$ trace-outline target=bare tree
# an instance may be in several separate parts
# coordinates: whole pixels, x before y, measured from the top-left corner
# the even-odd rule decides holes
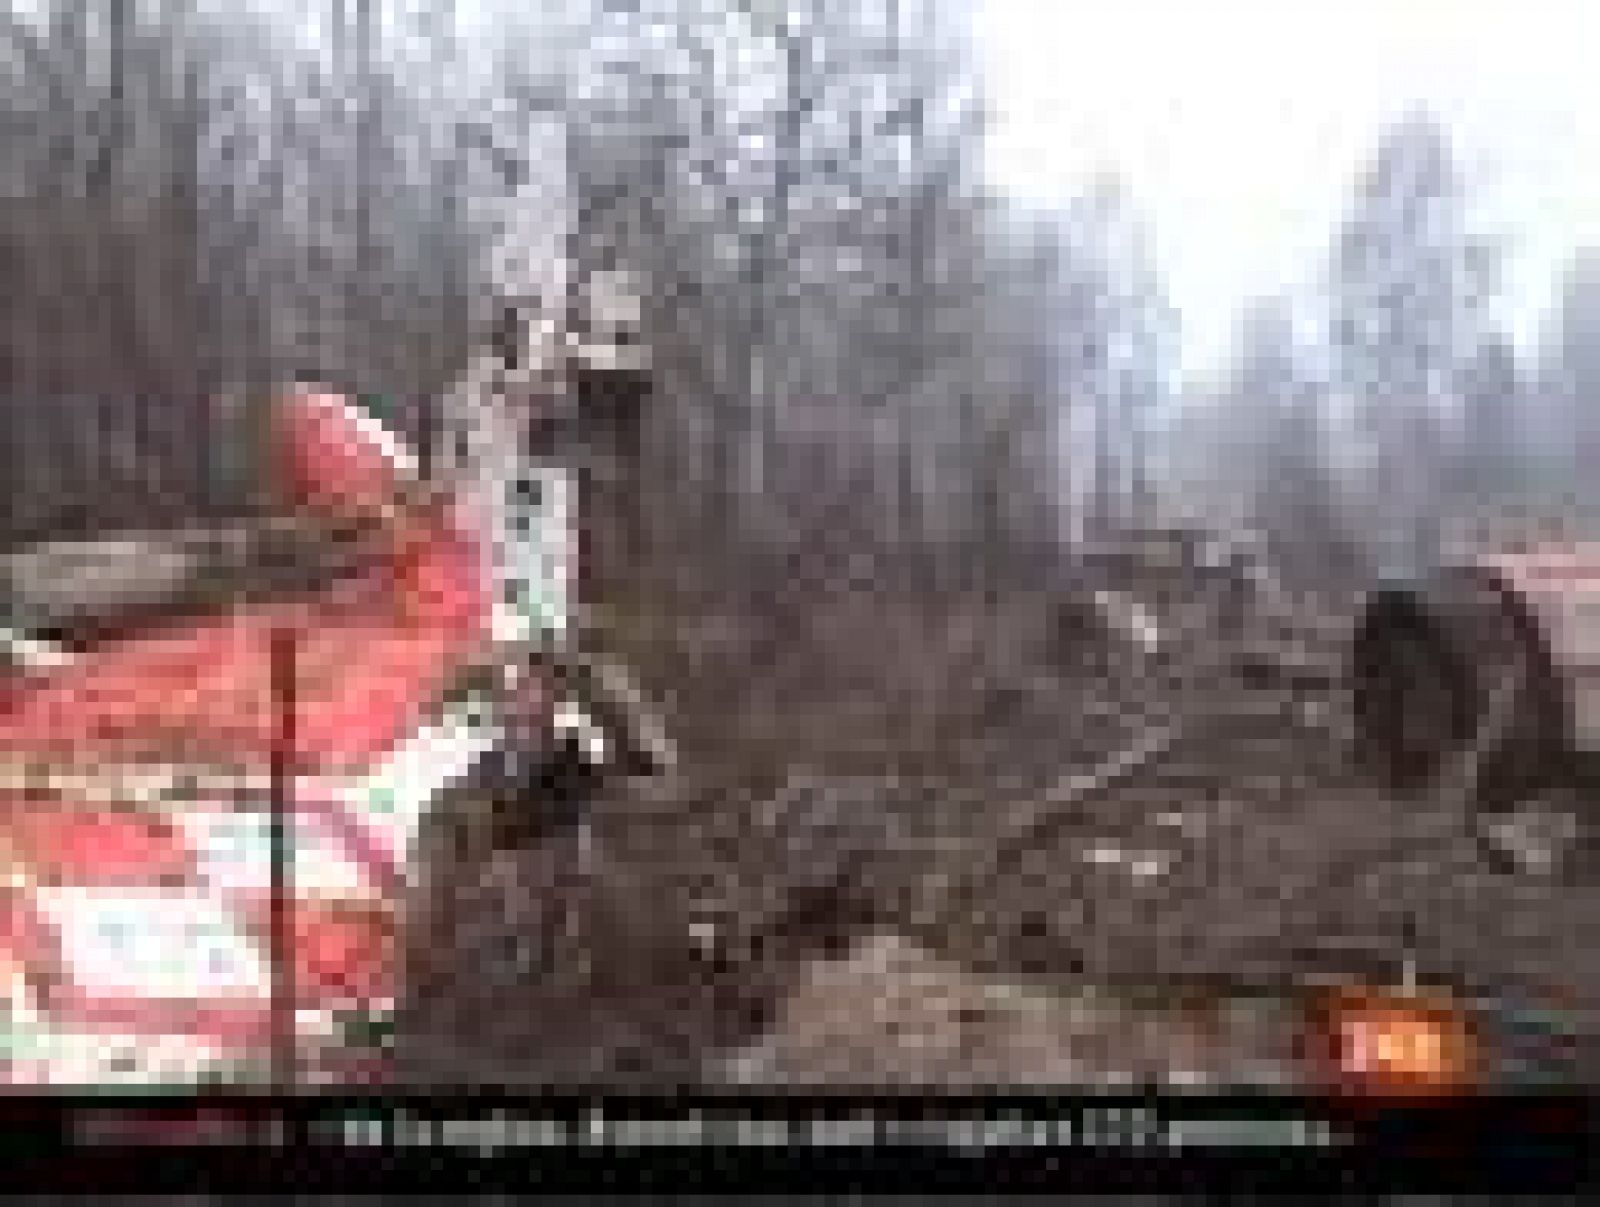
[[[1220,471],[1236,476],[1249,495],[1248,523],[1265,538],[1266,550],[1286,580],[1303,586],[1325,585],[1355,572],[1360,557],[1344,522],[1328,471],[1325,444],[1325,424],[1329,390],[1298,335],[1292,302],[1285,297],[1256,303],[1247,314],[1239,359],[1227,398],[1228,422],[1237,436]]]
[[[1502,332],[1488,330],[1461,370],[1460,391],[1463,410],[1462,438],[1457,463],[1456,495],[1463,510],[1478,512],[1511,502],[1519,494],[1527,468],[1524,447],[1526,442],[1523,374],[1513,342]]]
[[[1600,374],[1600,357],[1596,354],[1595,339],[1600,330],[1600,255],[1586,249],[1576,252],[1567,271],[1546,363],[1544,384],[1552,430],[1545,434],[1553,439],[1546,468],[1566,488],[1586,497],[1591,504],[1597,502],[1586,471],[1600,447],[1600,424],[1592,401]]]
[[[1388,133],[1360,185],[1356,205],[1337,239],[1331,276],[1332,332],[1340,385],[1356,410],[1359,448],[1366,463],[1359,490],[1368,503],[1364,526],[1373,533],[1378,563],[1399,570],[1427,561],[1437,549],[1441,503],[1445,495],[1446,434],[1453,417],[1457,367],[1478,340],[1483,305],[1495,283],[1496,259],[1491,246],[1467,229],[1464,182],[1443,128],[1425,112],[1411,113]]]
[[[366,10],[371,50],[343,66],[291,24],[243,5],[223,22],[185,3],[58,2],[34,19],[15,14],[0,27],[6,58],[3,105],[8,196],[0,216],[0,241],[14,284],[0,313],[0,392],[6,403],[16,505],[6,510],[7,539],[158,519],[225,499],[227,449],[208,435],[205,397],[220,386],[309,372],[398,401],[395,417],[418,435],[419,403],[457,373],[468,343],[479,235],[461,200],[468,154],[445,139],[448,111],[468,105],[460,69],[440,87],[444,67],[396,57],[401,40],[382,36],[375,4]],[[341,97],[364,98],[352,125],[340,122]]]
[[[642,489],[660,482],[660,505],[644,509],[659,521],[676,512],[726,578],[753,579],[759,562],[780,575],[795,544],[830,544],[881,560],[889,546],[925,542],[954,497],[979,505],[999,492],[968,487],[981,453],[956,420],[996,368],[997,349],[980,344],[1002,328],[986,315],[993,224],[976,203],[973,171],[982,115],[969,70],[936,5],[905,2],[852,9],[685,2],[657,13],[652,40],[639,39],[636,23],[575,4],[563,76],[574,133],[574,175],[582,217],[573,248],[579,277],[623,267],[647,281],[644,327],[655,377]],[[841,571],[825,558],[810,574]]]

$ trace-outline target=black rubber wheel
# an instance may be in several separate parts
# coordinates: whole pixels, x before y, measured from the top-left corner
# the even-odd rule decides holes
[[[1391,589],[1374,596],[1358,630],[1353,666],[1357,759],[1387,790],[1407,797],[1430,789],[1450,760],[1464,755],[1489,721],[1502,689],[1503,729],[1483,750],[1471,805],[1489,811],[1505,809],[1546,792],[1568,773],[1568,723],[1559,679],[1537,628],[1513,595],[1495,580],[1471,571],[1447,571],[1412,590]]]
[[[1509,690],[1504,732],[1486,749],[1473,804],[1488,813],[1510,809],[1546,795],[1570,781],[1572,746],[1567,704],[1562,685],[1540,626],[1520,597],[1496,576],[1468,568],[1441,574],[1440,598],[1451,601],[1454,641],[1472,673],[1476,716],[1487,718],[1496,691]]]
[[[1357,639],[1353,675],[1357,762],[1389,791],[1402,796],[1416,795],[1433,783],[1447,758],[1470,738],[1474,725],[1475,681],[1443,629],[1431,618],[1414,594],[1395,591],[1379,596],[1369,608]]]

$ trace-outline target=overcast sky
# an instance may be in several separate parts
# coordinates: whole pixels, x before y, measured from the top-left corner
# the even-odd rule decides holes
[[[1314,269],[1385,123],[1415,102],[1425,102],[1448,123],[1477,188],[1484,225],[1512,237],[1508,318],[1521,341],[1533,337],[1573,245],[1600,239],[1600,63],[1600,8],[1569,0],[1370,0],[1320,3],[1261,0],[1117,0],[1113,3],[1055,4],[1040,0],[980,0],[982,43],[998,112],[989,165],[995,183],[1033,202],[1050,203],[1074,192],[1097,170],[1120,169],[1151,223],[1173,300],[1185,314],[1185,367],[1203,372],[1219,366],[1229,351],[1235,320],[1248,298],[1300,282]]]

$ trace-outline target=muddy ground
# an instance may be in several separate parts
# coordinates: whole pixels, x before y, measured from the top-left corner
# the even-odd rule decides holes
[[[846,598],[760,632],[702,607],[687,621],[643,632],[630,656],[675,717],[685,770],[660,781],[618,786],[595,801],[590,825],[523,849],[503,851],[443,876],[399,1041],[408,1078],[517,1084],[721,1082],[748,1084],[1096,1084],[1133,1078],[1182,1083],[1280,1083],[1298,1075],[1292,1051],[1299,991],[1325,978],[1415,976],[1475,994],[1558,996],[1579,1037],[1564,1053],[1567,1076],[1594,1078],[1600,983],[1600,890],[1586,874],[1541,875],[1491,857],[1462,811],[1387,799],[1350,769],[1338,690],[1246,681],[1203,664],[1207,629],[1165,658],[1111,640],[1072,640],[1049,599],[1034,595],[945,611]],[[1007,838],[1017,819],[1115,751],[1177,718],[1191,727],[1169,754]]]

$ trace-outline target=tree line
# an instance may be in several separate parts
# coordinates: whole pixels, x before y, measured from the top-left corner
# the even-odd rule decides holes
[[[693,574],[763,582],[899,580],[930,590],[973,588],[1063,565],[1094,535],[1175,511],[1258,527],[1314,565],[1338,555],[1369,569],[1423,558],[1454,516],[1589,489],[1582,468],[1600,433],[1585,401],[1599,372],[1600,260],[1577,254],[1548,347],[1529,359],[1495,318],[1502,249],[1471,227],[1466,183],[1440,123],[1419,110],[1386,131],[1332,240],[1317,289],[1257,301],[1241,319],[1233,374],[1220,391],[1177,379],[1181,317],[1169,302],[1136,195],[1109,177],[1058,210],[1028,209],[992,189],[981,168],[989,111],[964,0],[677,0],[485,6],[475,22],[441,0],[326,0],[291,17],[235,5],[225,20],[177,1],[53,0],[4,18],[2,253],[12,287],[0,303],[0,393],[7,401],[8,540],[180,506],[148,466],[187,462],[197,483],[211,451],[184,400],[233,381],[309,373],[391,397],[425,444],[428,411],[487,337],[506,301],[623,277],[632,283],[650,369],[633,472],[646,548]]]

